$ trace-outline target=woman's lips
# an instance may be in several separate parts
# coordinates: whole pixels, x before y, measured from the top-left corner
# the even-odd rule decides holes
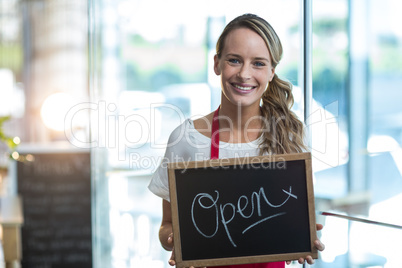
[[[248,93],[255,89],[257,87],[255,86],[244,84],[231,83],[232,87],[237,91],[241,93]]]

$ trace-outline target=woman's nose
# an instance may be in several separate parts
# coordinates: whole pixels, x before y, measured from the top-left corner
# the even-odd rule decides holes
[[[245,65],[243,65],[240,69],[238,75],[238,77],[242,79],[242,80],[246,80],[250,79],[251,75],[251,71],[249,66]]]

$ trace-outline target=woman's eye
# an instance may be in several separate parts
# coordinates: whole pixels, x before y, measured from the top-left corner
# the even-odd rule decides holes
[[[262,62],[255,62],[255,66],[260,67],[264,66],[266,65]]]
[[[241,62],[237,59],[230,59],[228,60],[230,63],[237,64]]]

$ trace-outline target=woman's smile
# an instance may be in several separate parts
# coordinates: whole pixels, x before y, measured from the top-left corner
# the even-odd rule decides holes
[[[221,76],[222,92],[222,105],[231,105],[248,107],[253,106],[259,107],[261,98],[267,87],[274,75],[274,69],[271,63],[271,56],[264,40],[255,32],[246,28],[238,28],[229,33],[225,40],[225,45],[220,57],[215,56],[214,70],[216,74]]]
[[[257,88],[256,86],[246,85],[248,84],[235,83],[231,83],[231,84],[236,91],[242,94],[249,93]]]

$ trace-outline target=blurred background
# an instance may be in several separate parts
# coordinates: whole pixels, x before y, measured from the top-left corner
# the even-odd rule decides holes
[[[295,111],[302,119],[304,110],[301,77],[305,74],[302,55],[302,0],[239,1],[129,0],[0,0],[0,188],[2,197],[18,194],[10,167],[14,161],[22,161],[17,149],[25,146],[68,147],[91,149],[93,267],[144,267],[165,268],[170,254],[162,249],[158,239],[162,202],[147,190],[147,186],[163,155],[169,133],[187,117],[196,118],[217,108],[220,102],[220,82],[213,72],[213,57],[217,38],[227,22],[243,13],[255,13],[269,21],[280,37],[284,48],[284,56],[276,71],[279,76],[294,83]],[[390,223],[402,225],[402,104],[402,16],[402,2],[398,0],[312,0],[312,31],[311,35],[312,83],[313,98],[306,124],[311,131],[316,209],[355,215]],[[317,215],[317,221],[326,225],[320,235],[326,247],[314,267],[399,267],[402,235],[400,230]]]

